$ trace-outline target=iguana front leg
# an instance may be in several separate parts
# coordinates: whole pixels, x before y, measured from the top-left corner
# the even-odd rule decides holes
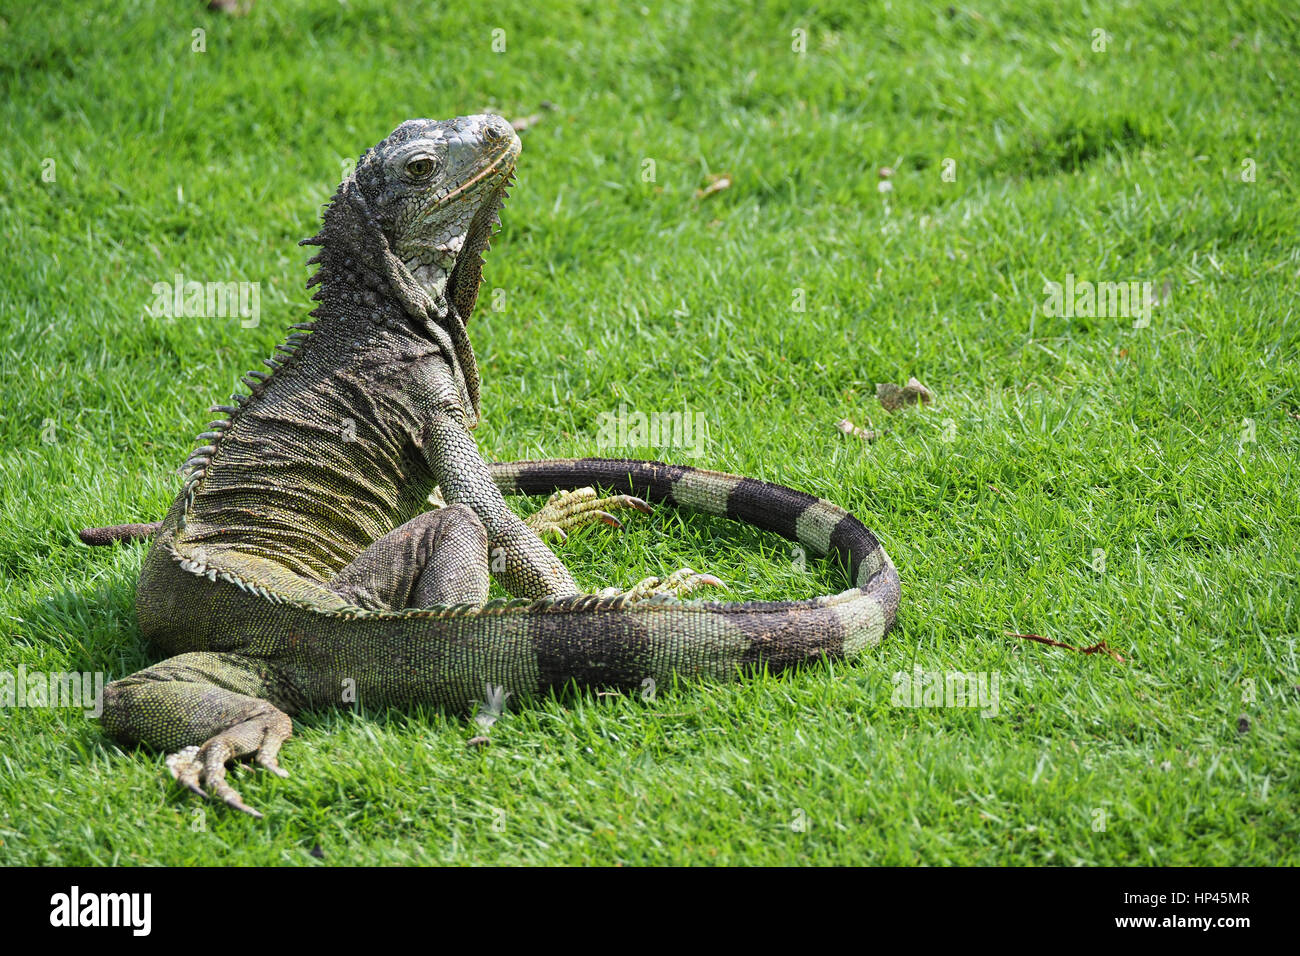
[[[557,495],[529,523],[518,518],[505,502],[469,433],[456,420],[442,415],[431,425],[424,448],[432,471],[447,504],[469,504],[487,530],[490,567],[506,589],[517,596],[536,598],[580,593],[571,575],[533,528],[556,523],[556,518],[571,527],[601,519],[605,506],[651,510],[643,500],[625,495],[601,500],[592,489],[581,489],[567,496]],[[645,578],[631,589],[607,588],[600,592],[602,596],[626,595],[635,601],[661,596],[682,597],[701,587],[723,585],[719,579],[684,568],[668,576]]]
[[[460,422],[449,416],[440,415],[431,422],[425,433],[423,447],[427,462],[445,501],[450,505],[467,505],[477,516],[487,533],[489,567],[505,589],[515,596],[531,598],[560,597],[579,593],[576,583],[567,569],[535,532],[509,508],[479,453],[471,435]]]

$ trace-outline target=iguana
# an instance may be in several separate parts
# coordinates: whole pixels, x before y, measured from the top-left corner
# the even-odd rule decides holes
[[[297,325],[264,371],[244,376],[249,392],[222,406],[185,465],[183,487],[162,523],[83,531],[89,544],[156,534],[143,563],[136,600],[141,635],[170,658],[106,686],[102,724],[115,739],[164,749],[172,775],[191,790],[257,816],[225,779],[227,762],[246,755],[281,776],[276,754],[292,730],[291,713],[358,700],[379,705],[418,703],[467,709],[487,687],[524,697],[567,685],[633,687],[677,675],[725,678],[756,664],[779,668],[824,656],[850,654],[879,641],[894,621],[900,592],[897,571],[875,538],[856,518],[827,500],[763,481],[655,462],[592,459],[486,464],[470,435],[479,418],[479,374],[466,328],[478,295],[483,261],[521,146],[508,121],[480,114],[446,121],[409,120],[362,156],[327,205],[316,237],[313,322]],[[720,603],[681,598],[717,579],[688,570],[586,595],[542,539],[597,520],[617,524],[613,509],[649,510],[649,502],[666,502],[748,522],[842,559],[855,586],[841,594],[794,602]],[[502,495],[555,493],[540,512],[521,521]],[[487,601],[491,573],[515,599]],[[446,506],[429,509],[436,489]],[[596,486],[618,493],[600,499]]]

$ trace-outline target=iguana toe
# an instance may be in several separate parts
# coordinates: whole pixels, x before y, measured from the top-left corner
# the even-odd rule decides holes
[[[166,763],[174,778],[191,791],[205,798],[217,797],[232,808],[261,819],[262,814],[245,803],[240,795],[226,781],[224,749],[209,749],[211,744],[221,738],[215,738],[203,747],[188,747],[166,758]],[[209,787],[210,793],[203,788],[204,783]]]
[[[288,778],[290,775],[288,771],[279,766],[277,759],[274,755],[268,756],[260,752],[256,758],[256,762],[265,769],[282,778]]]
[[[651,576],[643,579],[626,592],[621,592],[616,589],[608,589],[601,595],[608,596],[624,595],[629,602],[660,599],[681,598],[703,587],[726,587],[722,580],[710,574],[697,572],[687,566],[665,577]]]
[[[647,502],[636,496],[624,494],[600,498],[593,487],[585,487],[571,491],[560,491],[554,494],[540,510],[524,521],[541,537],[554,537],[562,542],[567,540],[567,532],[586,525],[599,522],[618,528],[622,528],[622,522],[610,511],[622,509],[628,509],[649,513],[653,510]]]
[[[278,765],[277,756],[280,746],[289,735],[288,721],[267,717],[248,720],[212,738],[201,746],[189,746],[167,757],[166,764],[173,777],[189,790],[206,798],[216,797],[232,808],[258,818],[264,816],[245,803],[240,795],[227,781],[226,762],[246,754],[254,753],[256,763],[280,777],[287,777],[288,773]],[[260,738],[254,746],[249,746],[249,738]]]
[[[165,763],[174,779],[198,795],[206,797],[206,793],[202,788],[199,782],[203,767],[201,762],[197,759],[200,749],[196,746],[189,746],[176,753],[167,756]]]

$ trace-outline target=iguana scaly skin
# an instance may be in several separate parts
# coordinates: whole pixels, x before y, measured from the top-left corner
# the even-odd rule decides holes
[[[168,766],[186,786],[254,814],[225,780],[225,763],[248,754],[273,772],[294,712],[360,700],[377,706],[420,703],[464,710],[491,685],[523,698],[568,684],[635,687],[677,675],[725,678],[752,664],[780,668],[825,656],[847,655],[878,642],[894,621],[899,595],[898,573],[874,537],[857,519],[832,503],[779,485],[656,462],[595,459],[485,464],[470,434],[479,417],[479,376],[465,325],[477,298],[483,258],[521,146],[512,128],[498,116],[471,116],[444,122],[409,120],[361,158],[325,210],[318,245],[314,322],[298,326],[265,371],[245,377],[250,391],[222,407],[186,464],[183,488],[161,525],[87,531],[92,544],[158,531],[141,571],[136,603],[142,635],[169,658],[106,687],[102,721],[113,737],[170,751]],[[557,533],[592,520],[616,522],[609,509],[648,508],[644,500],[671,503],[748,522],[842,559],[855,586],[841,594],[796,602],[724,603],[679,600],[684,593],[717,580],[688,571],[644,581],[630,590],[580,594],[570,574],[534,530]],[[558,493],[526,523],[507,507],[502,494]],[[487,602],[490,571],[517,600]],[[427,510],[436,486],[447,506]],[[595,486],[619,493],[599,500]]]

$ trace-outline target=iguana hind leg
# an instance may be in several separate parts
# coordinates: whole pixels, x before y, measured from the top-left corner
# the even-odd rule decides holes
[[[284,702],[289,690],[280,676],[264,660],[233,653],[194,652],[176,656],[106,686],[102,724],[111,735],[125,743],[143,743],[171,753],[166,762],[176,780],[195,792],[208,797],[204,789],[233,808],[260,817],[226,781],[225,763],[252,753],[259,764],[280,776],[288,776],[275,760],[281,743],[293,733],[290,716],[266,698]]]
[[[421,514],[374,542],[332,580],[328,587],[350,602],[366,607],[389,610],[469,603],[482,604],[487,598],[490,581],[486,530],[474,511],[465,505],[451,505]]]

